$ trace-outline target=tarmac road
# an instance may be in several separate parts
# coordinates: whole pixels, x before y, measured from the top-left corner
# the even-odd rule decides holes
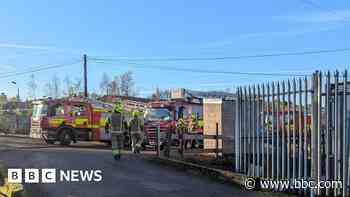
[[[4,163],[8,168],[37,168],[75,169],[79,170],[90,169],[102,170],[103,180],[96,183],[78,182],[47,184],[26,184],[25,187],[29,195],[33,197],[127,197],[156,197],[160,196],[165,197],[173,197],[177,196],[186,197],[227,197],[242,196],[246,197],[255,196],[270,196],[268,194],[257,192],[249,192],[237,187],[230,185],[216,182],[205,177],[192,175],[169,167],[155,164],[146,161],[136,155],[125,153],[121,161],[114,161],[108,148],[94,144],[81,144],[76,147],[61,147],[57,145],[48,146],[36,140],[25,138],[0,136],[0,163]]]

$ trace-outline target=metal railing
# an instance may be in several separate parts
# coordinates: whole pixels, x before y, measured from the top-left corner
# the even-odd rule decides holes
[[[319,181],[339,180],[343,182],[343,189],[320,189],[304,190],[304,194],[309,193],[317,195],[349,196],[349,118],[350,106],[348,102],[350,91],[350,83],[347,79],[347,72],[323,73],[316,71],[313,75],[303,78],[246,87],[237,88],[236,117],[236,126],[235,131],[236,135],[235,166],[236,171],[252,177],[257,177],[265,179],[294,180],[308,180]]]
[[[175,149],[177,154],[176,156],[180,156],[180,158],[184,158],[186,154],[203,154],[201,153],[209,154],[207,153],[215,154],[216,159],[223,155],[222,151],[222,147],[219,147],[220,142],[226,138],[220,134],[219,135],[219,130],[218,123],[216,123],[216,128],[214,134],[210,135],[201,133],[192,133],[185,131],[182,133],[173,133],[168,131],[165,136],[162,143],[161,127],[162,126],[158,125],[156,130],[156,152],[157,156],[171,157],[170,152]],[[214,140],[216,146],[212,148],[205,148],[204,144],[206,139]],[[199,144],[195,144],[199,147],[193,147],[193,142],[197,142]],[[174,140],[178,141],[178,144],[174,146]],[[163,144],[164,150],[162,154],[161,147]]]

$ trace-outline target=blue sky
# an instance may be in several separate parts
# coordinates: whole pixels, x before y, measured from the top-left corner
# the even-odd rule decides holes
[[[80,60],[83,52],[89,56],[125,58],[217,57],[249,55],[329,49],[350,48],[350,1],[342,1],[310,0],[320,7],[313,6],[301,0],[221,1],[189,0],[165,1],[158,0],[128,1],[70,1],[66,0],[56,1],[37,0],[33,1],[11,1],[2,2],[0,9],[0,91],[14,96],[16,92],[16,86],[10,84],[9,81],[17,81],[22,97],[27,96],[27,85],[30,74],[3,78],[4,73],[24,71],[39,65],[55,65],[68,64]],[[140,62],[135,66],[127,63],[113,62],[109,64],[99,64],[89,61],[89,91],[99,91],[99,82],[104,71],[112,77],[131,69],[134,73],[136,87],[142,96],[148,96],[156,87],[165,88],[182,87],[200,90],[222,90],[248,84],[264,82],[270,80],[281,80],[287,77],[271,77],[213,74],[179,72],[152,68],[153,67],[171,66],[181,68],[251,72],[291,72],[306,73],[317,69],[326,70],[345,69],[349,63],[349,52],[327,54],[227,60],[223,61]],[[36,81],[38,85],[37,95],[42,97],[45,82],[55,73],[62,79],[68,75],[71,79],[83,77],[81,62],[73,65],[35,73]]]

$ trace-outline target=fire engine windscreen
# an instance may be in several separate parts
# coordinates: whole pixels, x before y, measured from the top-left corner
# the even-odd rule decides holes
[[[164,108],[160,108],[158,109],[147,109],[145,113],[145,116],[146,120],[150,121],[167,120],[171,120],[171,114],[169,110]]]
[[[47,115],[48,107],[47,105],[43,104],[37,104],[33,106],[33,112],[32,116],[35,117],[40,117],[44,115]]]

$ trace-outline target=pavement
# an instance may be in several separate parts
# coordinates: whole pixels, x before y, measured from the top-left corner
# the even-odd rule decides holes
[[[24,184],[28,197],[115,197],[120,196],[141,197],[157,197],[155,196],[172,197],[178,196],[185,197],[191,197],[195,196],[206,197],[228,197],[243,196],[247,197],[260,196],[271,196],[267,193],[251,191],[247,191],[238,186],[219,182],[201,175],[194,175],[178,169],[164,165],[159,165],[148,161],[137,155],[125,152],[121,161],[115,161],[112,157],[110,149],[105,144],[86,142],[77,144],[70,147],[64,147],[57,145],[46,145],[41,141],[18,136],[12,137],[0,135],[0,162],[11,168],[54,168],[63,170],[70,169],[75,169],[80,170],[91,169],[102,170],[103,181],[99,182],[62,182],[51,184]],[[144,155],[151,154],[155,153],[149,152]]]

